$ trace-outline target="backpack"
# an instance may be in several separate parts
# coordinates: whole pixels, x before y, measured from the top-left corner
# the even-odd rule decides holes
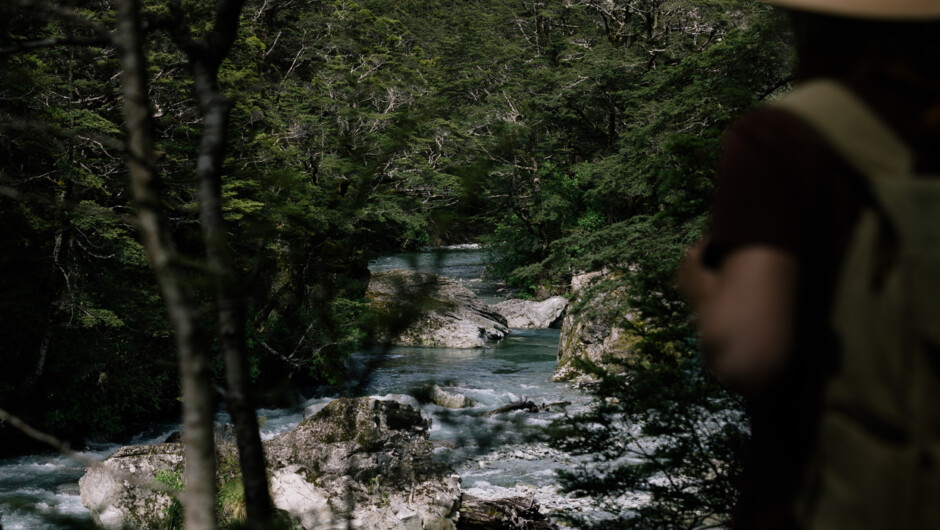
[[[826,383],[817,445],[797,507],[797,516],[808,529],[940,529],[940,179],[914,176],[912,151],[863,102],[834,80],[810,82],[774,104],[808,122],[864,178],[873,201],[863,209],[846,250],[834,298],[832,326],[841,344],[841,365]]]

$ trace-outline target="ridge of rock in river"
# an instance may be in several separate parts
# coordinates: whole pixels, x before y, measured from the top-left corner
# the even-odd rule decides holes
[[[602,271],[573,276],[571,285],[573,297],[571,305],[581,307],[580,312],[568,311],[563,320],[559,341],[558,361],[552,380],[563,381],[588,382],[588,377],[578,365],[583,361],[602,367],[610,367],[629,358],[638,340],[636,333],[617,325],[627,304],[628,294],[626,288],[621,286],[612,290],[592,289],[594,285],[608,277],[610,273]],[[625,318],[632,321],[635,317],[628,313]]]
[[[507,300],[491,306],[495,310],[505,317],[510,328],[534,329],[539,328],[560,328],[568,305],[568,300],[560,296],[556,296],[540,301],[515,299]]]
[[[499,341],[509,333],[506,318],[485,304],[470,290],[452,279],[429,273],[397,269],[372,274],[366,295],[377,309],[385,316],[387,324],[386,339],[394,346],[422,346],[446,348],[476,348],[485,347],[489,341]]]

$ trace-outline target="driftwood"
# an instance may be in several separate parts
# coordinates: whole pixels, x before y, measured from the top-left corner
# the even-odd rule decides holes
[[[502,413],[511,412],[517,410],[522,410],[528,413],[535,413],[549,410],[553,407],[570,405],[571,401],[564,401],[538,405],[523,398],[522,400],[514,402],[508,404],[486,412],[482,415],[487,417]]]
[[[534,498],[517,497],[489,500],[482,499],[463,493],[461,503],[460,514],[457,524],[458,530],[557,530],[558,526],[553,523],[540,512]]]

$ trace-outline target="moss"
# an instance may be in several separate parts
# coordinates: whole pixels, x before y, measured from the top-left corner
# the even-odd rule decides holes
[[[217,515],[220,527],[225,528],[239,528],[244,521],[246,514],[244,489],[237,449],[233,446],[228,444],[217,447]]]
[[[219,525],[223,528],[228,528],[239,527],[245,519],[246,515],[245,496],[241,476],[237,478],[221,484],[218,491],[217,506]]]
[[[154,478],[158,482],[166,486],[176,492],[176,496],[172,497],[169,505],[162,511],[162,518],[159,523],[158,527],[167,530],[183,529],[183,507],[178,497],[183,490],[183,482],[181,469],[171,469],[165,468],[157,471]]]

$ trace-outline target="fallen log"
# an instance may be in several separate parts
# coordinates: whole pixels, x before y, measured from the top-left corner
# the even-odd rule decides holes
[[[571,401],[562,401],[560,402],[555,402],[547,404],[544,403],[539,406],[540,411],[545,411],[549,410],[554,407],[562,407],[566,406],[571,405]]]
[[[523,410],[527,412],[539,412],[538,406],[533,402],[523,399],[523,400],[512,402],[508,404],[486,412],[482,415],[489,417],[498,414],[515,411],[516,410]]]
[[[558,526],[552,522],[538,510],[538,506],[533,497],[515,497],[487,500],[475,497],[467,494],[462,494],[460,513],[457,524],[457,530],[558,530]]]
[[[522,400],[511,403],[486,412],[482,415],[487,417],[499,414],[518,410],[522,410],[528,413],[532,413],[543,412],[549,410],[553,407],[570,405],[571,401],[564,401],[538,405],[531,401],[522,398]]]

